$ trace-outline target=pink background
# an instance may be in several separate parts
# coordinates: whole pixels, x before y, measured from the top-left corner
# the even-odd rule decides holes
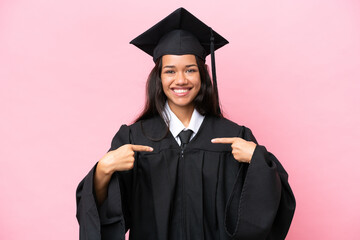
[[[75,191],[77,184],[108,149],[113,136],[122,123],[130,123],[143,107],[145,80],[153,65],[152,60],[128,42],[181,5],[185,7],[229,40],[230,44],[217,52],[217,69],[221,101],[227,117],[252,129],[260,144],[264,145],[278,157],[290,175],[290,182],[297,199],[297,209],[287,239],[358,239],[360,233],[359,148],[360,126],[360,5],[359,1],[318,0],[286,1],[282,0],[216,1],[151,1],[37,0],[2,0],[0,4],[0,164],[0,239],[78,239],[78,227],[75,215]]]

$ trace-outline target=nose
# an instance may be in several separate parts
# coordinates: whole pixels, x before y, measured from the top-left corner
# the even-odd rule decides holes
[[[176,76],[175,83],[179,85],[183,85],[187,84],[187,80],[186,76],[183,72],[179,72]]]

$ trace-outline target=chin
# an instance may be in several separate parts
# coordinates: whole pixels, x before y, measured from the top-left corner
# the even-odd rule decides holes
[[[187,108],[192,107],[194,106],[193,102],[179,102],[169,101],[169,106],[172,106],[180,108]]]

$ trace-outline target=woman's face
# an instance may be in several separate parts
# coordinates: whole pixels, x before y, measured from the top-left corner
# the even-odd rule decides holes
[[[193,100],[197,95],[201,87],[201,80],[199,71],[195,56],[193,55],[163,55],[162,58],[162,63],[161,78],[163,90],[167,97],[170,108],[174,111],[175,109],[184,108],[193,108]]]

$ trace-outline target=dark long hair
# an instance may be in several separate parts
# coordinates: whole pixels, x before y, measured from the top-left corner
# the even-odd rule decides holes
[[[139,122],[137,121],[148,119],[155,116],[162,116],[167,98],[163,90],[161,81],[162,61],[161,56],[156,62],[155,66],[150,73],[147,80],[146,89],[146,100],[145,105],[143,110],[134,122]],[[223,117],[221,110],[219,102],[218,95],[214,91],[211,79],[208,71],[204,61],[196,56],[196,60],[199,70],[201,81],[201,87],[198,94],[194,100],[194,108],[201,114],[210,116]],[[168,123],[169,119],[164,119],[165,122]]]

